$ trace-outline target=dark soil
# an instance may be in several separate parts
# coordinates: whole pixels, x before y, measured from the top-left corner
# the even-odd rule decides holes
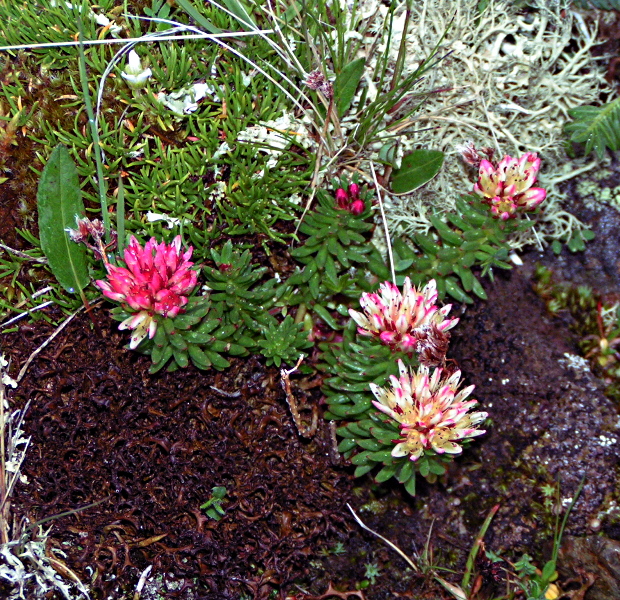
[[[327,426],[309,444],[301,440],[288,416],[276,369],[266,369],[257,359],[237,360],[226,373],[202,373],[193,369],[152,377],[147,374],[149,360],[123,349],[123,339],[101,308],[95,316],[104,322],[102,339],[97,336],[84,315],[70,324],[49,351],[41,353],[13,399],[18,405],[29,399],[28,427],[37,455],[24,470],[32,484],[19,489],[15,502],[34,520],[103,500],[101,505],[55,522],[54,543],[68,553],[67,563],[81,574],[89,566],[97,571],[96,587],[101,597],[121,598],[120,590],[130,591],[144,568],[152,563],[157,573],[174,573],[174,579],[188,581],[196,596],[181,594],[177,597],[238,598],[242,590],[266,598],[267,590],[303,573],[310,554],[345,530],[346,502],[351,500],[351,478],[346,469],[332,467],[331,441]],[[9,339],[15,366],[52,331],[42,324],[33,331]],[[200,509],[215,486],[226,486],[225,517],[220,521],[209,519]]]

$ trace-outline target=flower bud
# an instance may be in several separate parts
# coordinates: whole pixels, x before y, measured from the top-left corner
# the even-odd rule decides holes
[[[364,212],[365,208],[365,204],[364,203],[361,199],[356,199],[358,200],[353,201],[349,209],[350,212],[354,215],[359,215]]]
[[[133,50],[131,50],[128,55],[128,60],[124,70],[121,75],[132,89],[137,90],[142,89],[145,85],[148,78],[153,74],[150,68],[144,69],[142,67],[139,55]]]
[[[342,188],[338,188],[335,193],[335,197],[338,208],[343,209],[348,209],[349,203],[349,197],[346,191]]]
[[[348,188],[348,191],[351,197],[355,200],[359,199],[359,195],[360,191],[359,185],[355,183],[351,183]]]

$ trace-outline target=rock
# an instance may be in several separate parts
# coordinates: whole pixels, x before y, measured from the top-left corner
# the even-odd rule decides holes
[[[565,538],[562,544],[559,563],[562,576],[571,578],[578,574],[585,578],[588,576],[592,584],[583,596],[584,600],[611,600],[620,598],[620,542],[605,537],[593,536],[578,538],[570,536]]]
[[[578,535],[593,532],[588,526],[604,516],[617,489],[616,468],[619,462],[618,415],[613,403],[603,395],[604,385],[590,372],[586,361],[577,356],[576,344],[566,324],[548,315],[543,302],[533,292],[527,269],[520,268],[496,275],[495,282],[485,286],[490,300],[468,308],[454,332],[451,355],[456,359],[468,380],[477,385],[474,396],[493,421],[488,432],[464,452],[447,490],[428,487],[427,515],[453,524],[449,534],[467,540],[460,525],[464,523],[470,541],[477,532],[486,514],[494,504],[502,505],[486,538],[489,547],[497,551],[508,550],[538,555],[553,538],[555,520],[553,487],[559,480],[562,506],[566,509],[584,477],[584,487],[568,521],[567,533]],[[469,483],[460,484],[466,472]]]

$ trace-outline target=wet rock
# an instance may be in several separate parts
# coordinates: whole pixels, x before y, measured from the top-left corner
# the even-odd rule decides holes
[[[476,458],[478,466],[470,465],[469,485],[453,485],[448,490],[430,489],[432,514],[454,524],[464,519],[470,536],[474,535],[485,513],[497,502],[501,505],[488,540],[497,548],[537,554],[552,538],[555,518],[552,512],[554,499],[544,493],[559,480],[563,507],[567,507],[583,479],[585,484],[568,522],[568,532],[576,535],[591,532],[587,526],[601,515],[616,490],[616,470],[619,460],[618,414],[611,401],[604,396],[602,383],[590,372],[586,362],[578,357],[574,339],[564,323],[549,316],[542,301],[534,294],[526,269],[517,269],[500,276],[487,286],[490,301],[468,308],[454,333],[452,353],[471,382],[477,385],[475,396],[493,421],[488,431],[462,458],[467,463]],[[454,496],[459,496],[458,515],[454,507]]]
[[[560,553],[560,569],[562,574],[569,578],[574,578],[576,574],[592,582],[584,596],[584,600],[610,600],[620,598],[620,542],[608,538],[595,536],[588,536],[583,538],[568,537],[564,539]]]
[[[595,238],[587,243],[584,252],[572,253],[565,247],[558,257],[550,248],[537,259],[553,271],[558,280],[568,281],[576,285],[585,285],[593,288],[611,301],[620,300],[620,256],[618,252],[618,241],[620,237],[620,210],[603,202],[591,203],[587,206],[576,198],[570,211],[584,222],[588,223],[589,227],[595,234]],[[618,184],[617,177],[614,185]]]

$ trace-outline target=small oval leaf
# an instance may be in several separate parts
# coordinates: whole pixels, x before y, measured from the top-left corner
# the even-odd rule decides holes
[[[77,293],[89,283],[85,246],[72,242],[66,229],[76,229],[76,217],[82,216],[85,211],[76,167],[65,145],[56,145],[42,173],[37,193],[38,219],[41,247],[48,260],[51,271],[65,290],[71,293]]]
[[[334,84],[334,96],[338,117],[342,117],[349,108],[354,97],[364,71],[365,63],[365,58],[359,58],[347,64],[336,78]]]
[[[403,157],[401,167],[393,172],[392,179],[392,191],[397,194],[408,193],[420,187],[425,184],[437,175],[442,166],[444,158],[443,152],[432,150],[416,150],[411,153]]]

